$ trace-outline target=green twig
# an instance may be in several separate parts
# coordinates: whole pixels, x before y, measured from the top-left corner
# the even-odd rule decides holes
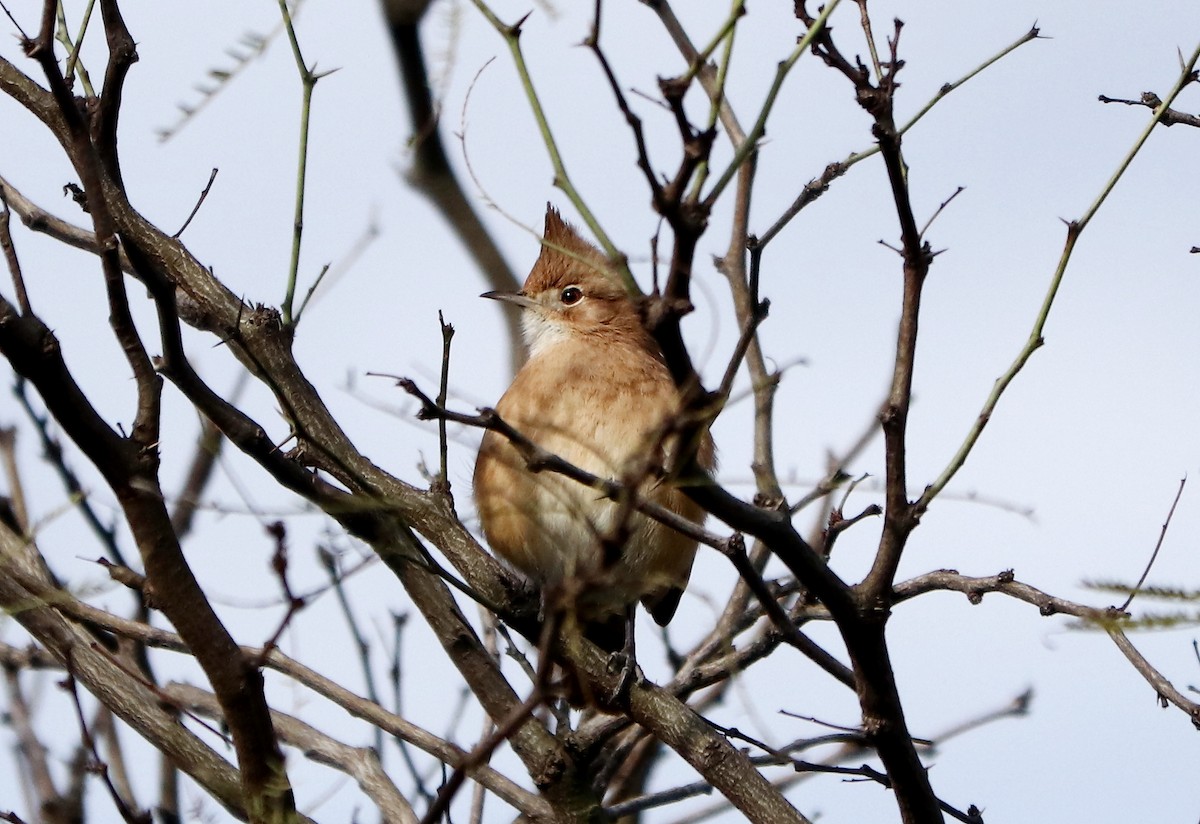
[[[734,0],[730,13],[716,34],[707,45],[696,54],[690,62],[687,72],[679,80],[689,83],[697,76],[711,55],[724,42],[728,51],[738,20],[746,15],[745,0]]]
[[[914,115],[901,127],[900,133],[903,134],[920,120],[939,102],[948,95],[1003,58],[1021,46],[1039,37],[1040,31],[1035,24],[1029,31],[959,79],[951,83],[947,83],[940,87],[937,93]]]
[[[522,18],[512,25],[504,24],[482,0],[472,0],[475,6],[507,43],[533,115],[536,121],[554,171],[554,185],[563,191],[574,206],[610,261],[625,287],[631,294],[640,295],[641,291],[632,275],[626,259],[602,227],[572,182],[533,84],[520,44],[521,27],[526,17]]]
[[[884,77],[884,71],[879,56],[867,7],[866,0],[855,0],[860,8],[861,25],[872,61],[876,79],[882,81]]]
[[[1032,355],[1043,343],[1043,331],[1078,239],[1142,148],[1166,111],[1185,86],[1196,80],[1194,69],[1200,57],[1200,45],[1198,45],[1183,68],[1172,90],[1154,111],[1153,115],[1099,194],[1080,218],[1068,224],[1065,243],[1047,292],[1027,340],[1011,365],[996,381],[979,414],[960,447],[941,474],[925,491],[916,504],[915,511],[919,515],[945,487],[964,464],[994,412],[1001,396]]]
[[[710,109],[707,124],[708,131],[714,129],[724,102],[724,90],[732,55],[736,29],[736,21],[745,14],[744,0],[734,0],[734,6],[729,17],[719,33],[719,39],[715,39],[708,49],[712,49],[723,39],[724,47],[715,82],[710,98]],[[688,200],[694,202],[699,199],[710,170],[709,159],[705,158],[698,166]],[[707,58],[708,50],[698,54],[689,67],[689,79],[693,73],[698,72]]]
[[[803,54],[809,50],[813,40],[823,29],[829,17],[839,4],[841,0],[830,0],[820,13],[804,36],[799,41],[791,54],[777,65],[776,75],[754,125],[742,143],[737,149],[729,165],[722,174],[704,200],[705,208],[710,209],[753,152],[757,150],[757,144],[765,132],[767,121],[783,83],[791,69]]]
[[[285,27],[302,83],[302,100],[297,177],[293,229],[293,238],[285,298],[281,306],[282,321],[286,328],[294,326],[294,321],[292,308],[296,290],[302,240],[307,164],[308,143],[312,96],[317,81],[329,73],[319,74],[308,67],[303,58],[286,0],[278,0]]]
[[[91,83],[89,75],[79,58],[79,53],[91,18],[95,0],[89,0],[78,33],[73,43],[68,31],[63,4],[60,0],[57,5],[57,40],[67,49],[68,57],[64,73],[64,79],[70,85],[77,68],[79,77],[85,93],[86,97],[94,97],[95,93]]]

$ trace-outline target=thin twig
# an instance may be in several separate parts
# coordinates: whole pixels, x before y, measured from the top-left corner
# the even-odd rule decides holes
[[[81,742],[90,755],[92,760],[88,767],[89,771],[99,776],[120,816],[128,824],[141,824],[150,818],[146,812],[132,810],[118,791],[109,775],[107,764],[101,759],[85,719],[83,707],[79,696],[75,678],[68,663],[68,673],[63,685],[72,698],[80,731]]]
[[[389,674],[391,681],[393,712],[398,717],[403,717],[403,638],[408,619],[407,613],[393,613],[391,615],[392,620],[393,636]],[[418,768],[408,741],[402,737],[393,735],[392,739],[396,745],[412,780],[416,793],[427,803],[433,802],[434,794],[426,787],[425,780]]]
[[[11,234],[10,225],[11,211],[3,190],[0,188],[0,203],[2,207],[0,211],[0,248],[3,252],[14,286],[14,290],[18,308],[23,315],[28,315],[32,311],[21,268]]]
[[[965,187],[960,185],[956,189],[949,197],[942,201],[932,215],[920,230],[920,236],[923,238],[937,218],[954,199],[965,190]]]
[[[368,699],[374,703],[381,704],[380,696],[376,684],[371,657],[371,648],[359,625],[344,587],[337,563],[337,556],[324,546],[319,546],[317,550],[320,561],[329,579],[336,596],[339,607],[354,644],[366,688]],[[376,752],[383,753],[382,729],[375,727],[374,734]]]
[[[610,64],[600,44],[602,0],[595,0],[592,30],[584,43],[594,54],[606,78],[620,110],[634,137],[637,157],[637,165],[642,172],[651,191],[653,201],[657,204],[662,197],[662,186],[655,173],[649,158],[641,119],[632,111]]]
[[[1132,601],[1141,589],[1156,559],[1164,541],[1171,521],[1187,481],[1187,477],[1185,476],[1179,481],[1179,486],[1162,527],[1158,539],[1150,557],[1138,581],[1130,591],[1126,600],[1119,608],[1123,613],[1127,611]]]
[[[728,110],[725,88],[732,59],[737,20],[745,14],[745,0],[734,0],[731,14],[708,48],[694,55],[689,62],[688,77],[699,73],[702,87],[709,91],[710,103],[706,130],[713,131],[723,112]],[[710,159],[705,157],[697,169],[692,189],[688,194],[689,201],[698,202],[711,168]],[[711,71],[706,62],[708,52],[715,48],[723,39],[724,47],[715,77],[710,83],[706,82]],[[744,134],[727,129],[727,134],[736,145],[745,140]],[[744,168],[752,168],[754,163],[747,163]]]
[[[776,629],[787,643],[796,648],[844,685],[854,689],[855,679],[852,670],[802,633],[788,616],[747,556],[743,539],[736,533],[727,543],[723,553],[732,563],[742,580],[746,582]]]
[[[282,320],[286,328],[294,325],[293,304],[297,284],[303,229],[307,170],[309,129],[313,91],[317,82],[329,73],[317,73],[305,63],[295,31],[290,10],[285,0],[277,0],[302,84],[302,96],[298,159],[293,227],[293,240],[285,295],[281,308]]]
[[[79,509],[85,521],[101,543],[106,553],[113,562],[121,566],[129,565],[119,545],[114,524],[105,524],[91,503],[90,495],[83,487],[79,477],[67,462],[62,443],[51,432],[51,422],[48,416],[37,411],[34,407],[26,389],[27,383],[25,378],[18,376],[14,382],[13,393],[35,428],[42,450],[43,456],[54,468],[70,499]]]
[[[441,368],[437,401],[438,406],[444,408],[447,399],[448,389],[451,343],[455,331],[454,326],[445,322],[441,311],[439,309],[438,316],[442,339],[442,349]],[[435,482],[436,490],[448,496],[451,492],[451,488],[448,476],[448,452],[447,423],[445,418],[439,418],[438,424],[439,432],[439,472]]]
[[[606,498],[618,502],[631,499],[633,508],[659,522],[710,547],[721,549],[726,539],[708,532],[693,522],[667,508],[635,494],[635,489],[630,484],[603,478],[588,472],[541,448],[501,418],[494,409],[484,407],[477,416],[458,413],[440,406],[409,379],[401,378],[398,382],[402,389],[420,401],[421,405],[416,417],[425,420],[445,420],[476,428],[495,431],[503,436],[518,450],[530,472],[553,472],[595,489]]]
[[[757,302],[744,325],[738,340],[732,352],[721,382],[715,394],[716,399],[722,404],[727,401],[732,391],[734,381],[743,361],[756,337],[758,328],[767,317],[770,306],[770,301],[765,299]]]
[[[218,168],[214,167],[211,171],[210,176],[197,201],[190,213],[182,225],[171,237],[177,240],[190,224],[197,214],[210,191],[218,173]]]
[[[760,234],[760,243],[765,246],[803,209],[819,198],[829,188],[833,181],[845,174],[852,166],[878,153],[880,148],[878,144],[852,153],[842,160],[827,164],[821,175],[808,182],[793,202],[768,229]],[[903,136],[912,128],[938,103],[951,93],[1024,44],[1038,38],[1040,29],[1033,27],[1017,39],[955,81],[945,84],[926,102],[922,108],[899,128],[899,134]]]
[[[87,97],[95,97],[95,92],[88,73],[79,58],[79,53],[83,43],[94,8],[95,0],[89,0],[82,19],[78,33],[74,41],[70,38],[65,17],[64,3],[59,2],[57,14],[58,20],[58,31],[57,38],[67,50],[68,56],[63,74],[68,85],[72,85],[77,67],[84,92]]]

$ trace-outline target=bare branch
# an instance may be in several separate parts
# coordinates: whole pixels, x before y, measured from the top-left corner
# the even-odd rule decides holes
[[[1164,108],[1159,115],[1159,122],[1166,127],[1179,124],[1195,127],[1200,127],[1200,116],[1178,111],[1170,108]],[[1131,106],[1141,106],[1156,110],[1163,104],[1161,100],[1154,92],[1144,92],[1138,100],[1111,98],[1101,94],[1098,99],[1103,103],[1118,103]]]

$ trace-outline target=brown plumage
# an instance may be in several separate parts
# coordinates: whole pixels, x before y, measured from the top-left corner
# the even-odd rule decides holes
[[[542,251],[521,292],[485,294],[520,306],[529,357],[496,407],[502,418],[541,447],[596,476],[638,483],[639,494],[694,522],[701,523],[705,513],[679,490],[679,480],[663,477],[676,441],[668,424],[679,411],[679,395],[654,340],[643,328],[636,308],[598,249],[587,243],[552,208],[547,211]],[[566,592],[573,616],[592,630],[587,634],[610,648],[620,648],[626,611],[640,599],[662,626],[672,618],[690,574],[697,542],[639,513],[631,512],[621,528],[620,506],[587,487],[554,472],[530,473],[514,447],[502,436],[490,431],[484,435],[475,470],[475,497],[485,536],[494,552],[548,591]],[[711,437],[705,432],[699,447],[698,463],[707,469],[714,463]]]

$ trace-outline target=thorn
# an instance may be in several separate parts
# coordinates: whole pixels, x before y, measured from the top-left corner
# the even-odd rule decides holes
[[[515,38],[519,38],[522,32],[522,27],[532,14],[533,10],[530,10],[509,27],[506,35]]]

